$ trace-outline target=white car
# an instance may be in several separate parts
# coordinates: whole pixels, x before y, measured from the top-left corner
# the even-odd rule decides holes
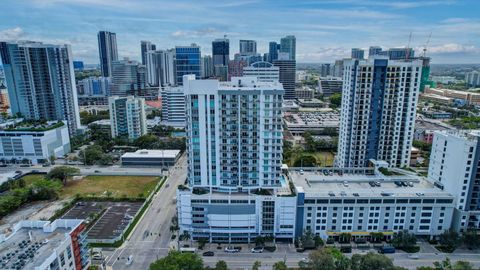
[[[263,253],[264,249],[263,247],[255,247],[251,249],[251,252],[254,253]]]
[[[417,254],[409,254],[408,257],[410,259],[416,259],[414,260],[419,259],[419,255]]]
[[[131,265],[133,261],[133,256],[131,255],[127,258],[126,265]]]

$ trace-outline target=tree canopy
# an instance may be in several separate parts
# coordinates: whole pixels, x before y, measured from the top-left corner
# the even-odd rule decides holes
[[[149,268],[151,270],[203,270],[203,262],[201,258],[197,254],[191,253],[181,253],[178,251],[170,251],[167,256],[156,261],[151,264]]]
[[[47,175],[48,180],[49,179],[57,179],[61,181],[65,185],[66,185],[68,177],[69,176],[73,174],[77,174],[81,171],[77,168],[68,166],[60,166],[52,169],[50,171]]]

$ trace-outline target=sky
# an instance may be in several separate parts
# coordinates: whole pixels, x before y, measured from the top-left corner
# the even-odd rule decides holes
[[[102,29],[117,33],[119,56],[140,60],[140,40],[147,40],[156,44],[158,49],[168,49],[178,45],[188,45],[195,43],[201,46],[202,54],[211,54],[211,41],[226,35],[230,40],[231,58],[238,49],[239,39],[253,39],[257,41],[257,50],[261,53],[268,52],[268,42],[275,41],[286,35],[295,35],[297,39],[297,63],[327,63],[349,56],[351,47],[367,48],[374,44],[384,48],[409,46],[416,49],[417,54],[421,53],[431,35],[426,52],[434,64],[480,63],[480,0],[411,0],[407,1],[393,0],[290,0],[264,1],[254,0],[38,0],[2,0],[0,7],[0,41],[33,40],[56,44],[71,44],[74,58],[89,64],[98,64],[98,51],[97,32]]]

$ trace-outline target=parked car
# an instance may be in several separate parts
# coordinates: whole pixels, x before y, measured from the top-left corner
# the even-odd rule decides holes
[[[207,256],[205,257],[210,256],[214,256],[214,252],[212,251],[207,251],[203,253],[202,256]]]
[[[237,247],[230,246],[226,247],[224,251],[228,253],[235,253],[240,252],[240,249]]]
[[[340,249],[341,252],[344,253],[351,253],[352,251],[352,247],[350,246],[342,246]]]
[[[257,247],[255,247],[251,249],[251,252],[254,253],[263,253],[264,249],[263,247],[259,246]]]
[[[395,249],[393,246],[384,246],[380,251],[380,253],[385,254],[395,253],[396,250]]]

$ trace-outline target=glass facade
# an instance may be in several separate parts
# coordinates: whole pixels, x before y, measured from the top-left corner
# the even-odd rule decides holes
[[[176,81],[177,85],[183,85],[183,75],[195,74],[196,78],[200,78],[201,72],[201,56],[200,47],[196,46],[192,46],[188,47],[175,47],[176,57],[175,61],[176,65]]]

